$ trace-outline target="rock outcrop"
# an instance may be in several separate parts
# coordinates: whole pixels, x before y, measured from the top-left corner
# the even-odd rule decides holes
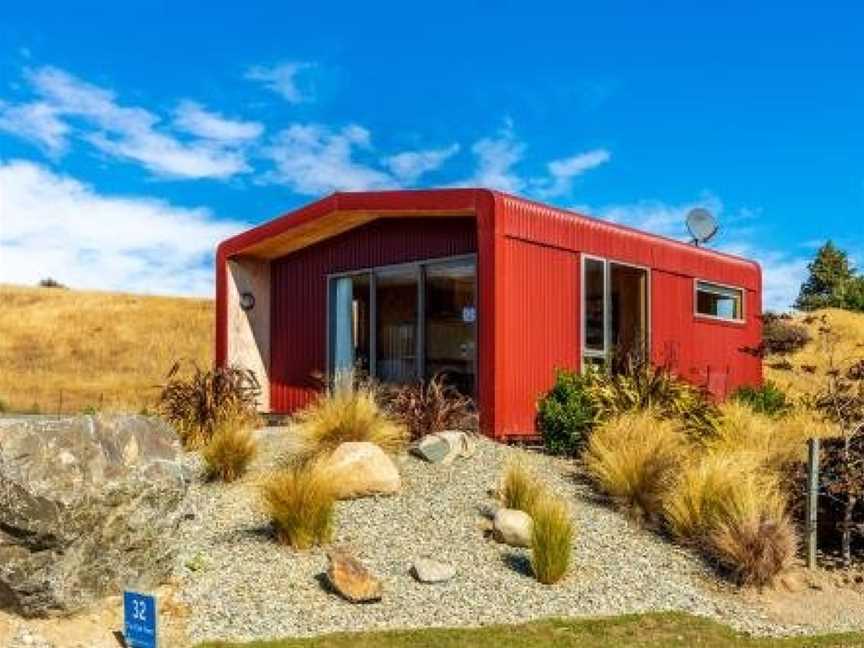
[[[181,461],[181,449],[174,433],[163,421],[148,416],[84,416],[53,419],[5,420],[0,427],[0,608],[30,617],[77,611],[102,596],[118,593],[124,587],[152,588],[171,572],[177,539],[173,537],[186,511],[185,498],[190,478]]]

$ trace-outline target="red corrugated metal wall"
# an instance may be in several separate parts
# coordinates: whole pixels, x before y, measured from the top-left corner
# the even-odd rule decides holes
[[[470,217],[428,218],[417,217],[403,218],[389,218],[377,220],[273,261],[272,276],[271,410],[281,412],[290,412],[306,404],[314,393],[313,372],[324,372],[326,360],[326,275],[331,273],[418,260],[472,253],[477,249],[475,219]]]
[[[555,366],[578,366],[581,349],[581,329],[579,271],[582,253],[649,268],[651,272],[651,352],[656,362],[671,362],[682,377],[708,388],[721,398],[741,384],[759,384],[762,379],[761,361],[743,349],[756,347],[761,339],[761,272],[757,265],[746,260],[724,256],[615,225],[513,197],[501,196],[497,202],[500,234],[505,244],[497,264],[506,286],[495,316],[504,322],[504,334],[498,344],[504,348],[495,377],[501,389],[497,432],[511,437],[536,435],[533,418],[538,395],[552,386]],[[694,315],[694,278],[746,288],[745,323],[739,324],[700,319]]]
[[[499,403],[499,436],[516,436],[533,433],[535,427],[536,401],[549,387],[556,368],[578,369],[579,355],[579,309],[578,300],[579,272],[578,253],[508,238],[504,240],[502,265],[505,269],[506,290],[496,316],[504,322],[499,342],[503,366],[498,368],[498,376],[505,396]]]

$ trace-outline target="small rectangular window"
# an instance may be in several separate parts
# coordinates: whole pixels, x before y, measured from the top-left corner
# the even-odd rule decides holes
[[[696,281],[696,314],[725,320],[738,321],[743,320],[743,290],[719,285],[703,281]]]

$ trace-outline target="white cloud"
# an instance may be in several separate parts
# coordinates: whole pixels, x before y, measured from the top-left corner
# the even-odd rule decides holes
[[[269,181],[286,185],[295,193],[307,195],[318,195],[335,191],[383,189],[393,187],[397,184],[389,174],[355,159],[356,150],[370,149],[370,132],[361,126],[349,125],[336,132],[320,124],[295,124],[277,134],[266,153],[274,162],[276,168],[265,177]]]
[[[41,146],[50,156],[56,156],[66,151],[68,145],[67,138],[70,129],[67,124],[60,119],[56,108],[45,102],[36,102],[17,105],[10,105],[0,101],[0,130],[31,140]]]
[[[439,168],[450,158],[460,150],[459,144],[454,144],[444,148],[402,152],[385,159],[385,163],[396,178],[405,183],[413,183],[422,175]]]
[[[721,226],[718,236],[709,246],[715,249],[758,261],[763,269],[763,309],[781,311],[790,309],[806,276],[808,256],[774,249],[752,241],[759,235],[743,223],[749,212],[743,214],[725,214],[723,202],[715,195],[706,191],[698,199],[679,204],[671,204],[660,201],[640,201],[635,203],[611,205],[594,208],[587,206],[575,206],[574,211],[590,215],[683,241],[690,240],[685,224],[685,218],[690,209],[698,206],[706,208],[718,218]]]
[[[213,295],[213,251],[219,241],[247,227],[247,223],[217,220],[209,210],[177,207],[161,201],[142,197],[101,195],[91,187],[71,177],[54,173],[41,165],[26,161],[0,162],[0,282],[31,284],[49,276],[75,288],[108,289],[152,293]]]
[[[303,90],[298,83],[299,78],[302,72],[315,67],[313,64],[305,62],[286,62],[272,67],[264,66],[253,66],[246,71],[245,78],[251,80],[261,82],[269,89],[283,97],[287,101],[294,104],[311,101],[313,97],[308,90]]]
[[[523,157],[525,145],[516,139],[509,121],[501,131],[494,137],[480,139],[471,147],[477,161],[477,166],[473,175],[457,184],[463,186],[476,186],[500,190],[511,193],[519,193],[528,183],[512,169]]]
[[[538,182],[537,193],[542,197],[548,197],[563,196],[569,194],[572,190],[574,178],[611,160],[611,155],[606,149],[596,149],[569,157],[552,161],[546,164],[550,179],[542,179]]]
[[[25,77],[40,98],[38,102],[5,108],[0,116],[13,123],[17,130],[13,130],[6,122],[0,123],[0,127],[38,141],[56,155],[66,148],[66,138],[71,132],[70,120],[77,119],[75,131],[79,137],[107,155],[139,163],[156,175],[183,178],[227,178],[250,170],[243,150],[224,137],[227,129],[249,135],[252,122],[231,122],[218,115],[199,110],[197,115],[187,116],[191,122],[197,116],[196,126],[200,130],[209,129],[211,134],[184,141],[164,129],[158,129],[160,118],[146,109],[120,105],[113,92],[86,82],[62,70],[50,66],[26,71]]]
[[[250,140],[256,139],[263,133],[264,127],[259,122],[234,120],[225,117],[219,113],[208,111],[198,103],[190,101],[183,101],[175,111],[175,126],[180,129],[203,138],[226,142]]]

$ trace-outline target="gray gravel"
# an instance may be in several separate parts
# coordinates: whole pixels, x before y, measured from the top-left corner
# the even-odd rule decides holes
[[[591,616],[677,609],[718,619],[744,631],[759,633],[797,632],[800,628],[775,626],[722,583],[692,554],[630,524],[625,518],[596,501],[590,488],[575,479],[573,463],[481,440],[475,456],[446,467],[428,464],[409,456],[398,459],[403,478],[403,493],[394,497],[338,503],[336,542],[347,546],[384,581],[385,593],[382,603],[355,606],[326,591],[320,580],[327,563],[322,549],[299,553],[273,542],[266,517],[258,507],[254,482],[287,435],[286,429],[271,428],[260,431],[262,458],[243,482],[227,485],[197,485],[191,494],[197,514],[183,526],[183,549],[176,572],[181,583],[180,596],[192,609],[187,628],[191,639],[249,640],[282,636],[302,636],[342,631],[441,626],[472,626],[517,622],[551,616]],[[577,531],[572,571],[566,580],[552,587],[539,584],[530,576],[529,552],[502,546],[483,536],[483,514],[496,506],[489,490],[495,487],[508,457],[521,454],[546,482],[572,502]],[[425,556],[454,565],[458,574],[452,581],[433,585],[419,584],[409,574],[413,560]]]

